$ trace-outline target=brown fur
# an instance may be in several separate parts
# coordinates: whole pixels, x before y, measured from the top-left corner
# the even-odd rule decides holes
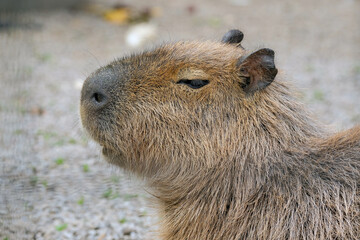
[[[112,87],[113,101],[101,114],[90,111],[86,104],[82,102],[81,113],[83,124],[93,138],[103,146],[103,152],[107,160],[144,178],[159,202],[159,213],[162,219],[161,239],[189,239],[194,240],[229,239],[360,239],[360,126],[334,135],[328,133],[314,121],[293,96],[286,83],[278,76],[274,82],[264,89],[247,95],[242,87],[244,79],[238,74],[238,60],[249,53],[231,44],[211,42],[182,42],[162,46],[155,50],[117,60],[94,73],[91,77],[95,77],[102,71],[111,70],[117,78]],[[175,83],[182,78],[208,79],[210,83],[202,88],[194,89]]]

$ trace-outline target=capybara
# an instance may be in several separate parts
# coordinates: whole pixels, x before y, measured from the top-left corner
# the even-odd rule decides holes
[[[203,240],[266,239],[360,239],[360,126],[334,134],[314,120],[298,101],[293,92],[276,68],[273,50],[265,48],[250,53],[240,45],[244,35],[238,30],[231,30],[218,42],[208,41],[202,42],[194,41],[166,44],[156,49],[116,60],[92,73],[84,83],[81,95],[81,117],[83,126],[94,140],[102,146],[102,153],[106,160],[145,179],[151,192],[157,200],[161,224],[159,235],[161,239]]]

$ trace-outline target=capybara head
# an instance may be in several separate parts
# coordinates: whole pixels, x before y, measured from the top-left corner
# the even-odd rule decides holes
[[[103,148],[103,154],[108,161],[143,176],[150,176],[171,169],[196,173],[200,169],[210,167],[220,161],[225,161],[233,156],[241,154],[250,154],[253,149],[256,154],[260,154],[265,145],[291,143],[292,135],[290,129],[301,121],[296,115],[292,116],[290,112],[296,112],[296,105],[291,104],[287,107],[289,97],[278,97],[286,94],[288,88],[274,80],[278,72],[274,62],[274,51],[266,48],[251,52],[247,51],[240,45],[243,35],[239,30],[231,30],[223,38],[221,42],[180,42],[165,45],[150,51],[116,60],[90,75],[83,85],[81,96],[81,116],[83,125],[89,133]],[[173,164],[181,167],[172,168]]]

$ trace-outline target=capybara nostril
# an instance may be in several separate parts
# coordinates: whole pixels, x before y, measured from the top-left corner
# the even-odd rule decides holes
[[[108,102],[108,97],[106,97],[103,93],[97,92],[96,92],[92,94],[91,99],[93,101],[97,104],[99,105],[103,105],[106,104],[107,100]]]
[[[92,79],[88,79],[85,83],[83,87],[82,95],[81,100],[82,104],[87,110],[88,111],[98,110],[102,109],[106,106],[110,99],[108,91],[103,87],[103,84],[99,83],[99,81]]]

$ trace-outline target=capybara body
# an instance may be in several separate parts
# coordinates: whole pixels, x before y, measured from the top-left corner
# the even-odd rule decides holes
[[[226,34],[221,42],[181,42],[165,45],[153,50],[117,60],[93,73],[84,83],[81,99],[81,111],[82,123],[91,136],[102,146],[105,159],[145,179],[152,193],[158,201],[161,220],[160,238],[165,239],[214,240],[251,239],[360,239],[360,126],[332,135],[309,116],[275,68],[273,50],[263,48],[251,54],[241,47],[242,33],[234,29]]]

